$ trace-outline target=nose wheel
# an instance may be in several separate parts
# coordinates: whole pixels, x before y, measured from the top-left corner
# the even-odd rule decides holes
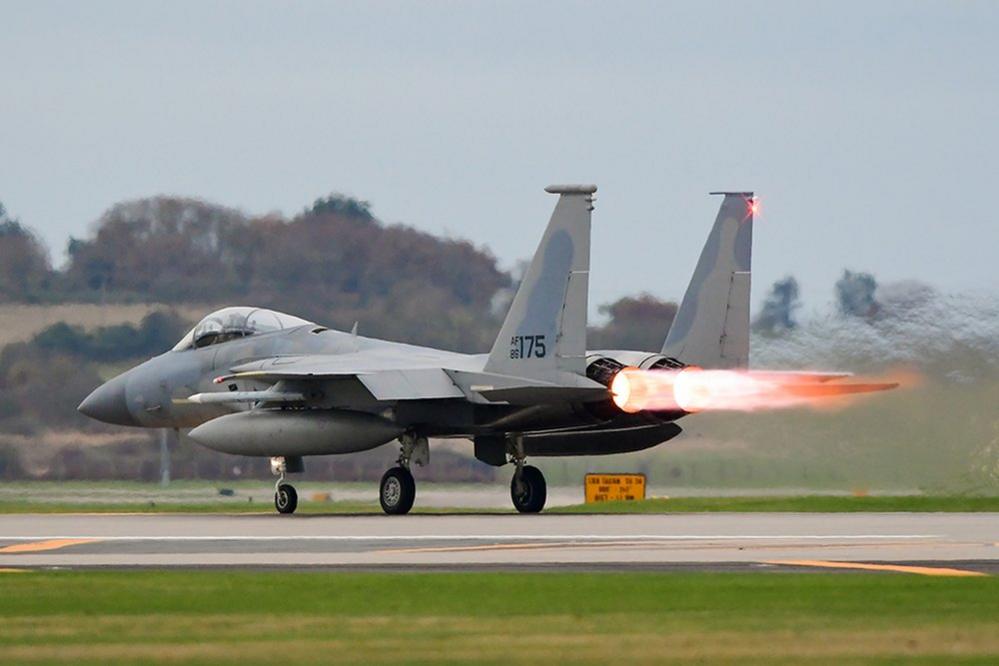
[[[297,492],[292,485],[283,483],[278,483],[275,494],[275,506],[278,512],[284,514],[292,514],[296,510],[298,501]]]
[[[298,496],[294,487],[284,481],[287,472],[301,472],[305,469],[301,457],[288,457],[276,456],[271,458],[271,470],[278,478],[275,484],[274,504],[277,511],[282,514],[291,514],[295,512],[298,502]]]

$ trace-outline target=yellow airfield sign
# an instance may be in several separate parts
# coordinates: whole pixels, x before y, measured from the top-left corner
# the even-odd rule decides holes
[[[619,474],[594,473],[585,475],[584,486],[586,503],[623,500],[645,500],[646,484],[646,478],[644,474]]]

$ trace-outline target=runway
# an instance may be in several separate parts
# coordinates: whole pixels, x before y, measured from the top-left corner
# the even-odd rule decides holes
[[[653,515],[346,515],[45,514],[0,516],[0,568],[43,567],[294,567],[433,569],[533,568],[579,570],[668,569],[839,570],[905,571],[908,566],[915,573],[962,575],[999,573],[999,513],[705,513]]]

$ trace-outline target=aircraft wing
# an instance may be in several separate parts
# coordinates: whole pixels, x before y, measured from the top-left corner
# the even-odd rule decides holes
[[[230,372],[215,378],[215,383],[220,384],[242,380],[268,384],[295,383],[356,379],[378,400],[401,400],[463,398],[465,394],[455,385],[441,367],[439,359],[436,364],[422,359],[383,358],[370,353],[361,352],[339,356],[315,356],[277,357],[260,360],[234,367]],[[300,397],[298,402],[307,399],[301,391],[294,391]],[[232,401],[238,401],[236,394],[241,392],[233,392]]]
[[[213,379],[216,384],[248,381],[269,385],[265,390],[217,392],[198,394],[188,399],[194,402],[306,402],[309,392],[301,387],[308,383],[356,379],[378,401],[441,399],[466,399],[478,403],[532,404],[549,402],[606,400],[607,388],[603,385],[573,373],[561,373],[554,376],[555,382],[476,371],[473,367],[448,367],[466,365],[469,357],[441,358],[373,352],[359,352],[337,356],[310,355],[268,358],[240,365]]]

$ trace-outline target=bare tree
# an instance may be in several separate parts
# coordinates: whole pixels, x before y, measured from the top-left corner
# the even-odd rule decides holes
[[[33,301],[39,299],[48,285],[52,273],[47,249],[40,239],[17,219],[10,216],[0,202],[0,300],[13,301]]]
[[[755,330],[767,334],[776,335],[782,332],[791,330],[797,327],[795,315],[800,306],[799,287],[797,280],[792,276],[788,276],[777,281],[773,284],[753,325]]]
[[[838,308],[841,314],[869,319],[875,317],[880,310],[875,294],[877,287],[877,283],[873,275],[869,273],[844,270],[843,276],[837,282],[835,286]]]

